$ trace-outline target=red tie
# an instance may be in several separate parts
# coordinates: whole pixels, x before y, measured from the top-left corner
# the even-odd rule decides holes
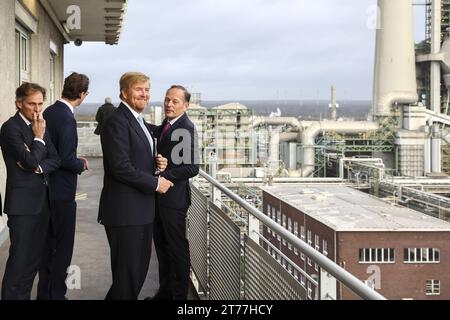
[[[163,129],[161,133],[160,140],[162,140],[165,135],[169,130],[171,126],[170,122],[167,122],[163,128]]]

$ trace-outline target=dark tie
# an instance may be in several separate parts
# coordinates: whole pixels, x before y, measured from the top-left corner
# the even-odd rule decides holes
[[[162,132],[161,133],[160,139],[161,141],[169,130],[171,126],[170,122],[167,122],[163,128]]]

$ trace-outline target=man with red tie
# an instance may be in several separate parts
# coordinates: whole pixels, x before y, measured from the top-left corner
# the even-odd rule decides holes
[[[189,245],[186,235],[186,215],[191,202],[191,192],[189,184],[189,179],[197,175],[199,171],[195,127],[185,112],[189,106],[190,94],[183,86],[175,85],[167,90],[164,102],[164,108],[165,118],[161,126],[156,129],[156,135],[158,139],[158,151],[163,157],[168,159],[167,169],[160,175],[173,182],[174,186],[165,193],[157,195],[157,206],[154,229],[154,241],[159,263],[159,278],[160,286],[158,292],[152,299],[157,300],[163,299],[186,300],[189,283],[190,260]]]

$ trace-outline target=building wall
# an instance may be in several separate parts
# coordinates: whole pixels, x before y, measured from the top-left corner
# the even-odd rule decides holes
[[[276,211],[280,211],[282,216],[286,215],[286,229],[288,229],[288,218],[291,218],[293,228],[294,226],[294,221],[298,223],[297,233],[299,238],[301,238],[301,226],[305,226],[305,237],[304,241],[308,243],[308,231],[311,231],[312,246],[315,247],[315,236],[319,235],[319,251],[323,254],[323,240],[326,240],[328,246],[327,255],[331,260],[335,261],[335,233],[332,229],[294,207],[263,191],[263,212],[267,214],[268,204],[272,208],[276,208]],[[303,260],[300,252],[296,254],[293,245],[290,249],[287,242],[279,241],[276,236],[268,232],[266,226],[263,231],[263,235],[273,244],[277,247],[292,261],[309,275],[320,275],[320,267],[316,268],[315,262],[311,260],[311,264],[308,263],[308,258],[305,256]],[[314,289],[312,295],[314,297],[316,293]],[[279,223],[283,226],[283,220]],[[295,234],[295,229],[291,232]]]
[[[367,268],[374,265],[380,268],[380,279],[381,289],[378,291],[389,299],[401,299],[408,298],[425,300],[450,299],[450,246],[450,232],[396,232],[344,232],[338,233],[338,242],[339,252],[338,259],[341,264],[346,264],[344,268],[362,280],[368,279],[371,273],[367,273]],[[440,248],[440,263],[403,263],[404,248]],[[395,263],[359,263],[359,248],[395,248]],[[428,279],[440,280],[440,295],[425,295],[426,282]],[[357,299],[357,297],[347,289],[342,288],[342,299]]]
[[[42,6],[38,6],[39,19],[38,28],[38,33],[32,35],[31,42],[31,78],[33,82],[36,82],[48,89],[49,89],[50,77],[50,39],[58,46],[58,54],[55,58],[55,99],[59,98],[62,91],[64,69],[63,71],[64,45],[64,40],[59,31]],[[55,101],[49,101],[49,96],[45,104],[47,106],[53,104]]]
[[[2,79],[2,83],[0,87],[0,98],[2,102],[0,105],[0,121],[1,125],[6,119],[8,119],[14,110],[14,106],[15,72],[15,35],[14,31],[15,23],[14,12],[15,4],[15,0],[4,0],[0,2],[0,39],[2,43],[0,46],[0,67]],[[4,199],[6,178],[6,170],[4,164],[2,155],[0,155],[0,190],[2,197],[2,203]],[[0,233],[6,223],[4,217],[0,217]]]
[[[62,36],[43,8],[37,0],[28,0],[24,2],[38,21],[38,28],[36,34],[31,34],[31,66],[31,77],[30,81],[38,83],[48,89],[50,78],[50,38],[58,47],[58,54],[55,58],[55,97],[58,97],[62,89],[63,77],[64,45]],[[0,67],[2,79],[2,84],[0,87],[0,98],[2,102],[0,106],[0,124],[2,124],[16,112],[14,98],[16,86],[16,60],[15,37],[15,27],[16,23],[15,12],[15,0],[2,0],[0,3],[0,37],[1,41],[0,50]],[[6,177],[6,171],[2,157],[0,154],[0,189],[2,197],[2,203],[4,200]],[[0,232],[4,229],[5,223],[5,217],[0,217]],[[49,105],[52,102],[47,100],[45,105]]]

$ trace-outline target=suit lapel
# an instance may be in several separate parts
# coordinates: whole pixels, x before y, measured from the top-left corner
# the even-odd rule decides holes
[[[14,117],[14,118],[17,123],[19,127],[25,142],[26,143],[29,148],[34,138],[34,137],[33,133],[31,129],[24,121],[19,114],[17,111]]]
[[[119,107],[119,108],[124,114],[127,118],[131,126],[142,140],[148,151],[148,154],[152,155],[151,148],[148,140],[143,130],[137,121],[137,120],[127,107],[123,104],[121,103]]]

